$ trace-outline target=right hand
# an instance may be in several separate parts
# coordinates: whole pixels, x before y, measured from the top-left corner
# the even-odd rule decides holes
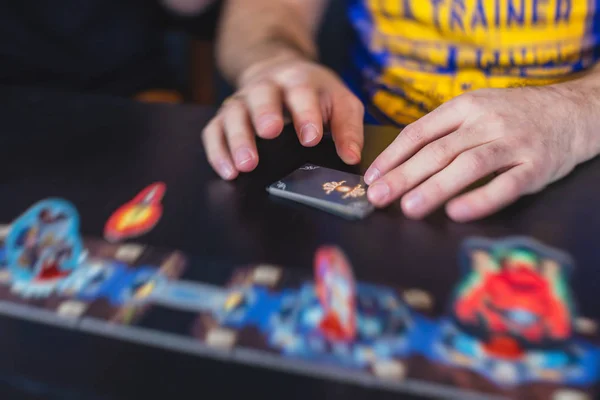
[[[224,102],[216,116],[211,120],[202,133],[203,142],[209,163],[222,178],[228,180],[234,179],[242,172],[249,172],[255,169],[259,160],[254,133],[265,139],[273,139],[280,135],[284,126],[284,105],[291,116],[298,138],[303,146],[310,147],[317,145],[323,137],[324,125],[329,125],[338,154],[346,164],[356,164],[360,161],[363,144],[363,123],[364,109],[362,104],[333,72],[324,67],[309,61],[297,59],[282,61],[272,61],[249,68],[241,77],[238,91]]]

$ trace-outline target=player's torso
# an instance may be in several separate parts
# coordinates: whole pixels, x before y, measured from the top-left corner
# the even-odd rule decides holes
[[[357,63],[369,83],[370,99],[379,110],[401,124],[409,123],[444,102],[467,91],[490,87],[494,88],[546,84],[567,79],[592,65],[596,59],[597,33],[600,29],[596,13],[596,0],[350,0],[350,18],[360,38],[360,49],[357,54]]]

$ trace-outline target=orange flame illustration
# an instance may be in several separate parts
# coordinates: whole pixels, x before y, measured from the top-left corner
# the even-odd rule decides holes
[[[149,186],[142,191],[132,200],[122,206],[114,212],[105,225],[104,235],[107,240],[112,241],[118,241],[127,238],[139,236],[151,230],[157,224],[163,213],[162,200],[166,191],[166,184],[159,182]]]

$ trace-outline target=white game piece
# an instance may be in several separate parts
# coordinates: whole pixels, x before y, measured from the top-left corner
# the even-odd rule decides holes
[[[588,318],[582,317],[580,317],[575,320],[575,327],[578,332],[582,334],[592,335],[597,333],[598,327],[597,323],[594,321]]]
[[[57,312],[59,316],[69,318],[77,318],[81,317],[87,308],[87,304],[83,302],[70,300],[72,301],[65,301],[58,307]]]
[[[213,347],[224,348],[231,348],[234,344],[236,339],[236,335],[233,331],[225,329],[220,328],[216,328],[209,331],[206,338],[206,342],[209,346]]]
[[[406,375],[406,367],[402,362],[394,360],[389,360],[385,361],[378,361],[373,364],[373,371],[375,375],[379,377],[384,379],[403,380]]]
[[[11,274],[9,270],[5,269],[0,271],[0,283],[10,283],[11,281]]]
[[[430,294],[422,290],[418,289],[410,289],[404,292],[404,299],[407,304],[417,309],[428,310],[433,307],[433,300]]]
[[[261,285],[272,286],[276,284],[280,277],[281,273],[280,269],[276,267],[268,265],[261,265],[254,270],[253,277],[253,282]]]
[[[555,392],[552,396],[552,400],[591,400],[591,396],[585,393],[571,389],[560,389]]]
[[[144,246],[139,245],[135,244],[126,244],[120,246],[116,252],[115,256],[118,260],[126,262],[133,262],[141,255],[144,250]]]
[[[9,225],[0,225],[0,239],[5,239],[8,235],[10,231],[11,226]]]

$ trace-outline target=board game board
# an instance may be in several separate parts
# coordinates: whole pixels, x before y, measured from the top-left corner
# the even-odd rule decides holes
[[[503,240],[469,239],[459,250],[458,265],[464,273],[451,299],[436,299],[449,304],[444,315],[432,315],[432,298],[423,291],[356,281],[350,261],[338,247],[324,246],[316,250],[313,275],[303,275],[289,267],[266,265],[252,265],[235,269],[227,282],[208,283],[185,280],[186,268],[203,268],[189,263],[191,258],[178,251],[157,249],[137,244],[110,243],[100,239],[80,238],[79,217],[73,206],[64,200],[53,199],[37,204],[10,224],[0,228],[0,314],[198,355],[401,392],[412,392],[437,398],[512,398],[591,399],[598,394],[600,350],[594,322],[580,316],[568,281],[575,262],[566,254],[526,238],[508,238]]]

